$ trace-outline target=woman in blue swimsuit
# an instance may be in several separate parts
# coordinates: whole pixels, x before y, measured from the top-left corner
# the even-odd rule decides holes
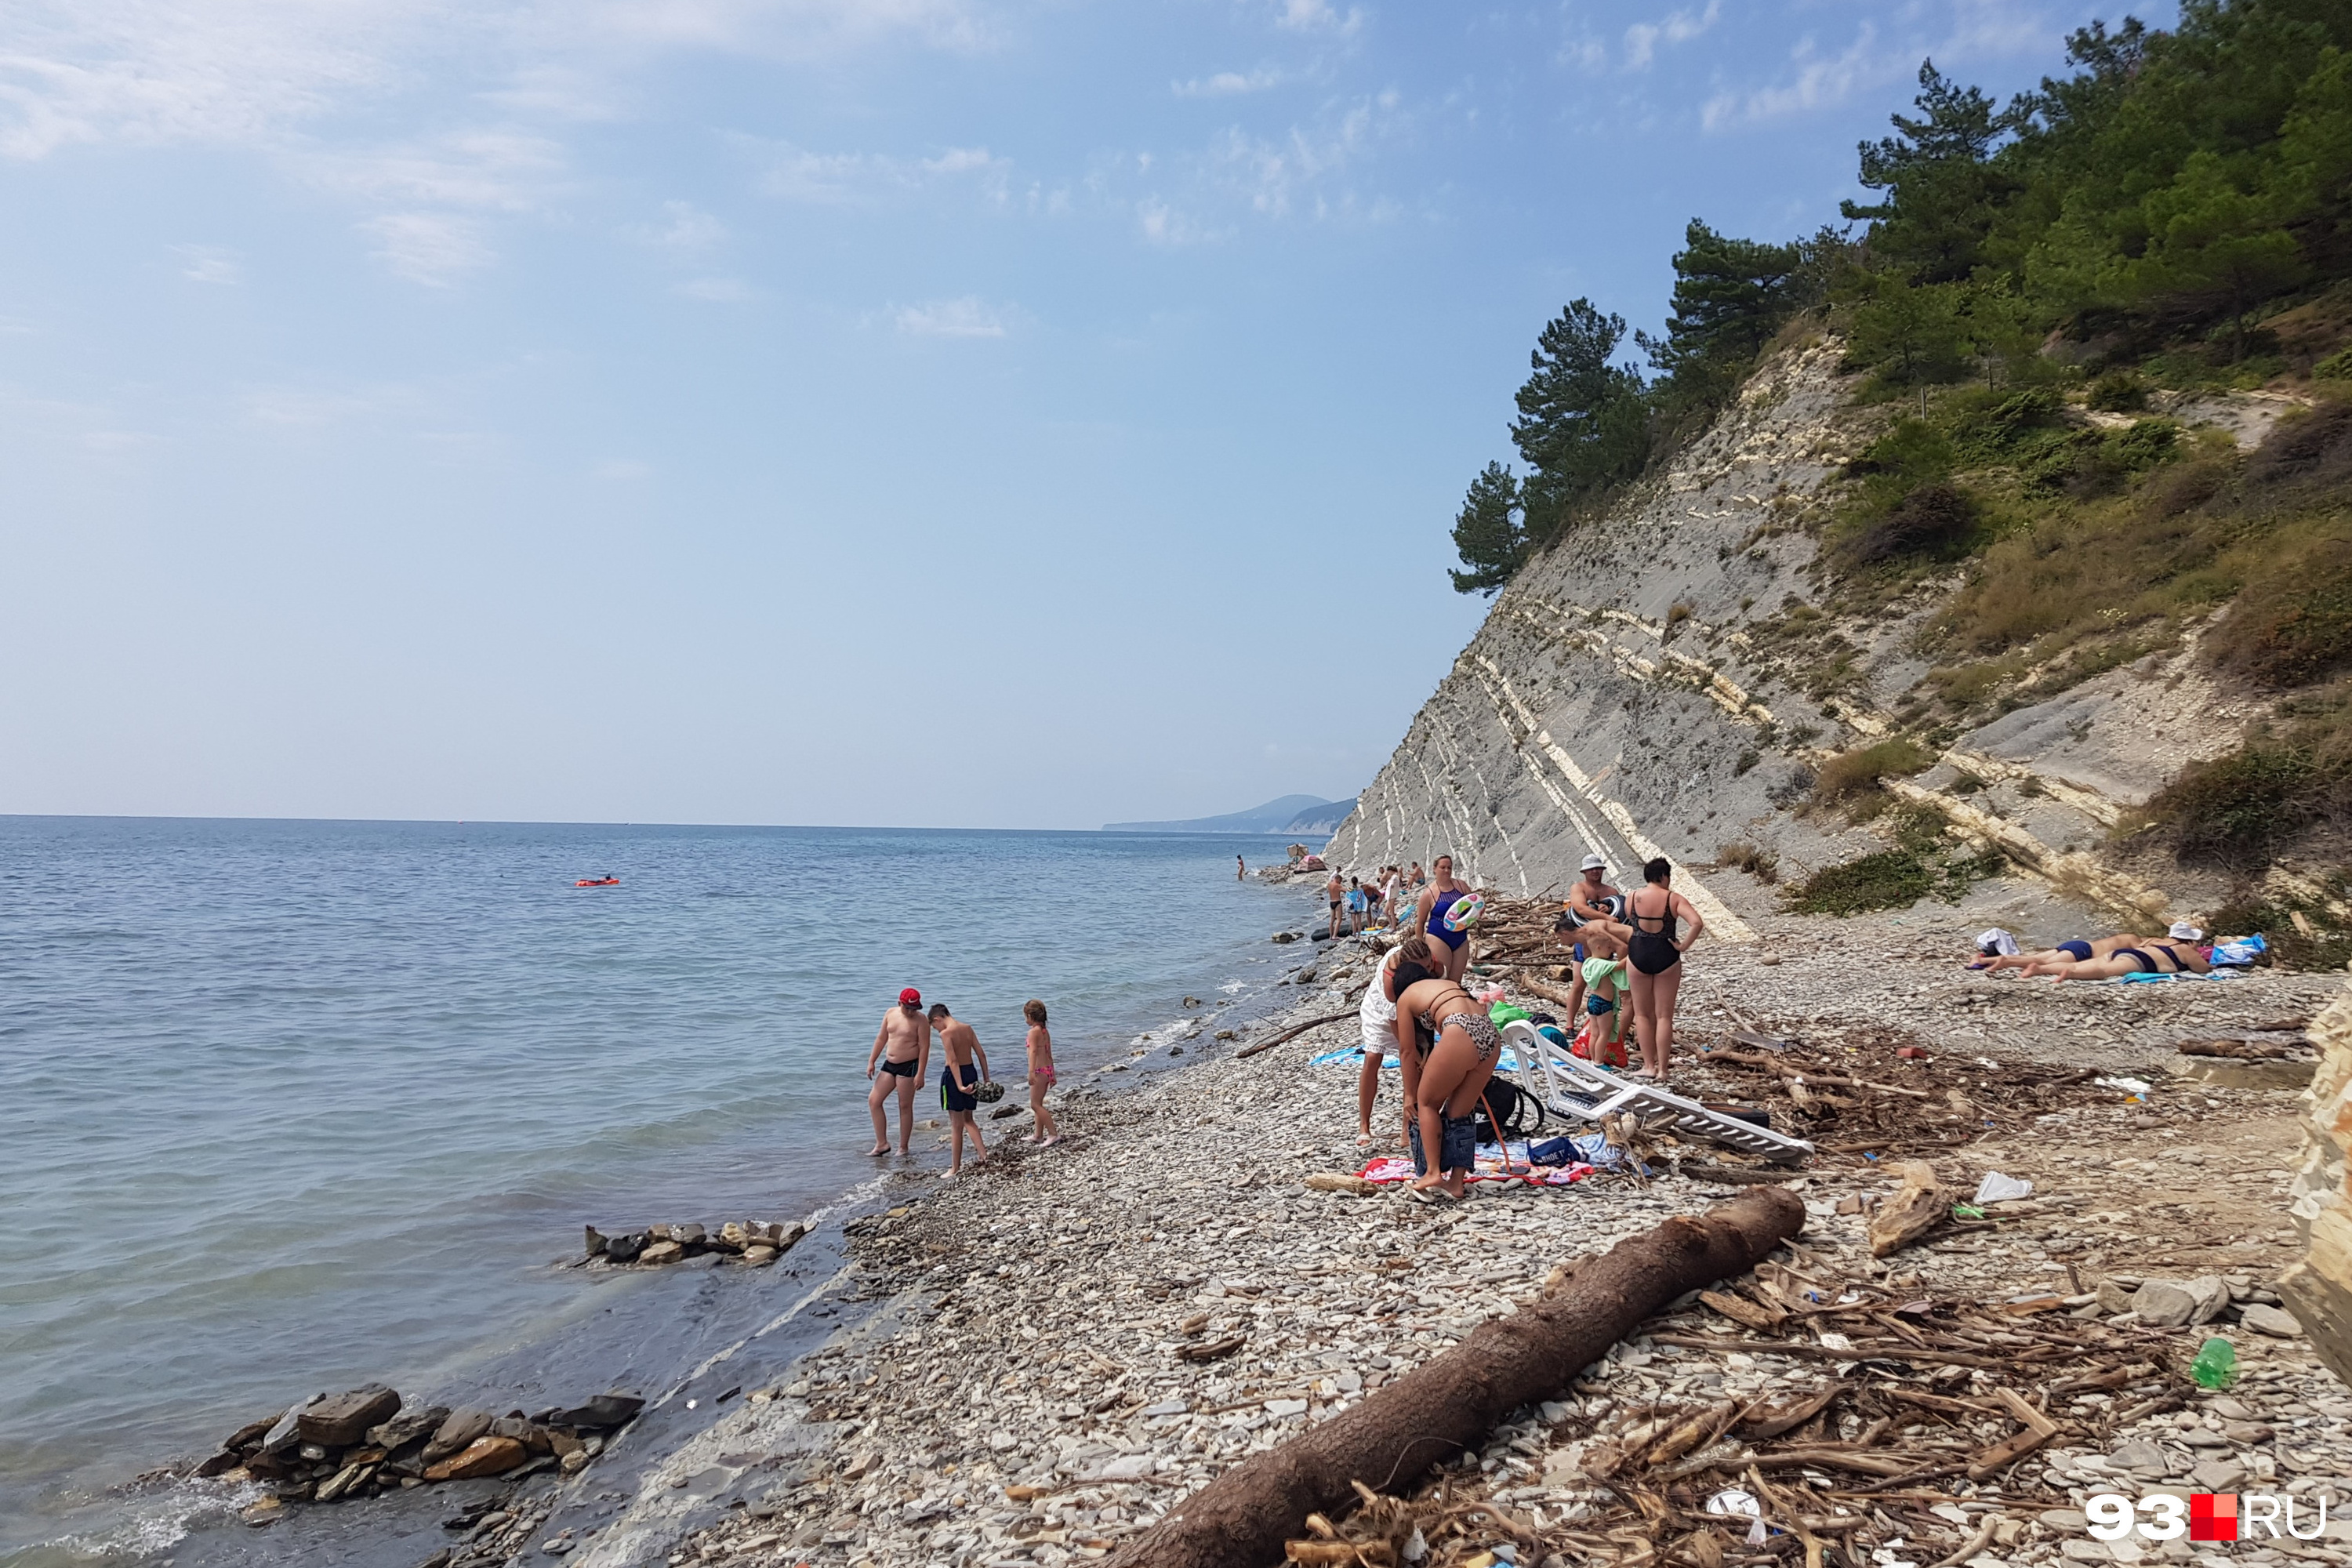
[[[1446,930],[1443,918],[1453,904],[1472,892],[1471,887],[1454,879],[1453,857],[1441,854],[1433,863],[1434,875],[1418,900],[1413,930],[1444,944],[1447,950],[1444,978],[1458,983],[1466,970],[1471,957],[1467,932]]]

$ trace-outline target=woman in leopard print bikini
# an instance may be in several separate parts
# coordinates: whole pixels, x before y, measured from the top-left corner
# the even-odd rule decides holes
[[[1411,1189],[1417,1194],[1435,1190],[1453,1200],[1464,1197],[1475,1154],[1472,1114],[1499,1060],[1502,1040],[1487,1016],[1462,986],[1410,961],[1400,960],[1396,973],[1397,1016],[1396,1036],[1416,1167],[1422,1173]]]

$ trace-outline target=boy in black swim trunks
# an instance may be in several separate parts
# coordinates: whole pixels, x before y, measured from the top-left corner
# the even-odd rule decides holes
[[[931,1034],[920,1011],[920,991],[909,986],[901,991],[898,1006],[887,1012],[870,1053],[866,1073],[872,1084],[867,1099],[875,1133],[875,1144],[869,1155],[881,1156],[889,1153],[885,1106],[895,1087],[899,1105],[900,1134],[897,1152],[903,1156],[908,1152],[913,1123],[914,1090],[926,1075]]]
[[[968,1134],[975,1150],[975,1164],[984,1163],[989,1157],[974,1118],[979,1103],[975,1090],[990,1078],[985,1054],[971,1026],[952,1018],[945,1004],[933,1004],[929,1014],[929,1027],[940,1035],[944,1058],[940,1100],[950,1121],[951,1166],[942,1179],[953,1179],[961,1173],[963,1140]]]

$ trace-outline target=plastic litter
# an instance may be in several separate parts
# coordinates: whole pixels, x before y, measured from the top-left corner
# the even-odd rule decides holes
[[[2146,1081],[2127,1077],[2113,1077],[2094,1079],[2095,1085],[2122,1089],[2129,1101],[2143,1103],[2153,1087]]]
[[[1966,1204],[1955,1204],[1952,1209],[1952,1215],[1955,1219],[1970,1220],[1979,1220],[1985,1217],[1984,1209],[1974,1205]]]
[[[2217,1336],[2206,1339],[2191,1365],[2191,1376],[2200,1388],[2213,1390],[2227,1387],[2236,1380],[2236,1358],[2233,1346],[2225,1339]]]
[[[1732,1488],[1721,1490],[1710,1497],[1705,1505],[1705,1512],[1719,1516],[1739,1516],[1761,1519],[1760,1504],[1755,1496],[1745,1489]]]
[[[1987,1173],[1980,1182],[1972,1200],[1975,1205],[1983,1205],[2022,1199],[2031,1195],[2034,1190],[2032,1181],[2011,1177],[1997,1171]]]

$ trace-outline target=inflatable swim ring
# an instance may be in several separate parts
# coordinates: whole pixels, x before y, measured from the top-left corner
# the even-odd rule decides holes
[[[1441,921],[1446,930],[1456,932],[1466,931],[1476,921],[1483,910],[1483,900],[1480,894],[1474,891],[1459,899],[1448,908]]]

